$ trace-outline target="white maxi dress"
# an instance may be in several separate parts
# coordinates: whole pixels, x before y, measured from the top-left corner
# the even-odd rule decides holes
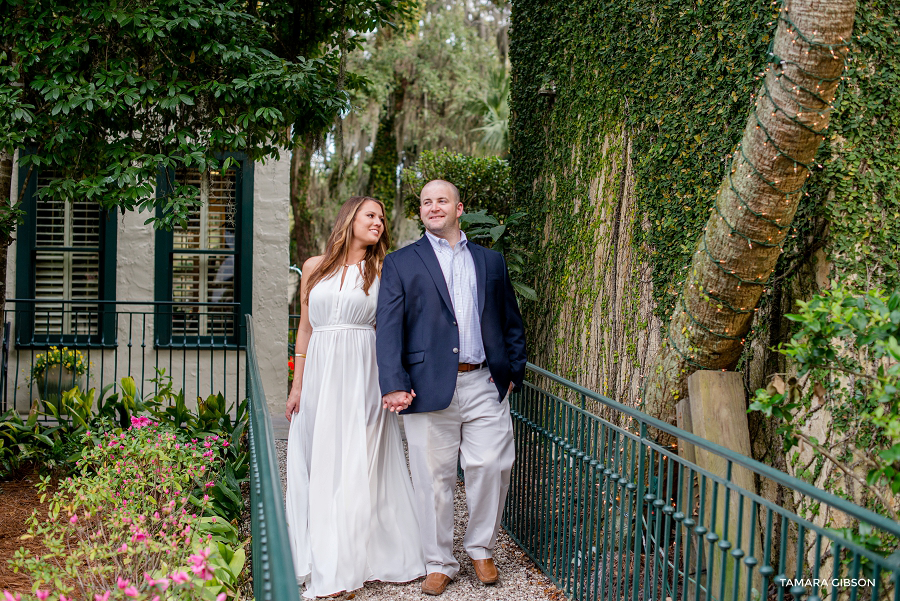
[[[361,264],[349,267],[341,285],[341,271],[315,285],[309,297],[309,316],[313,330],[306,355],[299,412],[291,419],[287,453],[286,513],[297,581],[306,586],[302,596],[310,598],[358,589],[367,581],[406,582],[426,574],[413,501],[414,495],[403,451],[397,415],[383,410],[377,372],[374,329],[379,280],[374,281],[367,296],[362,290]]]

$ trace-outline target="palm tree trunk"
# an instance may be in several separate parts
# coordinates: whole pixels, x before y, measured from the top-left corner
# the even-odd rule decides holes
[[[700,238],[684,286],[674,308],[665,343],[649,373],[644,395],[645,411],[665,421],[674,422],[676,401],[686,396],[688,375],[699,369],[733,369],[740,356],[760,298],[773,271],[802,196],[802,191],[829,122],[831,104],[838,88],[854,20],[856,0],[785,0],[778,22],[768,67],[741,141],[719,191],[716,204]]]

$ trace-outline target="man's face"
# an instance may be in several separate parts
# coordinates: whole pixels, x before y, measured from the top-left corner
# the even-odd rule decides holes
[[[433,182],[426,185],[422,190],[420,197],[420,216],[426,229],[433,234],[440,237],[444,237],[454,231],[459,229],[459,218],[463,211],[463,204],[457,201],[452,189],[448,185],[438,182]]]

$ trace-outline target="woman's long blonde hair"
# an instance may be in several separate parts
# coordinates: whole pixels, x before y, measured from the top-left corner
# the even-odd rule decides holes
[[[372,201],[378,204],[385,214],[385,207],[382,202],[374,198],[366,196],[353,196],[346,201],[339,210],[334,227],[327,241],[325,251],[322,259],[312,273],[308,282],[304,301],[308,303],[311,290],[318,282],[334,274],[344,266],[352,234],[352,225],[361,206],[367,201]],[[383,261],[390,246],[390,238],[386,215],[383,233],[376,243],[367,247],[364,259],[363,274],[363,290],[366,295],[375,279],[380,273]]]

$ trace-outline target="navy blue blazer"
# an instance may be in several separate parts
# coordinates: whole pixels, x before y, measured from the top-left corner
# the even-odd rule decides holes
[[[376,317],[377,360],[381,393],[415,390],[416,396],[404,414],[442,410],[449,406],[456,386],[459,358],[459,333],[449,293],[436,255],[428,239],[424,237],[414,243],[387,255],[382,270]],[[482,338],[489,370],[498,391],[498,401],[504,400],[511,381],[517,388],[522,385],[526,364],[524,327],[505,261],[500,254],[468,241],[467,246],[474,259]]]

